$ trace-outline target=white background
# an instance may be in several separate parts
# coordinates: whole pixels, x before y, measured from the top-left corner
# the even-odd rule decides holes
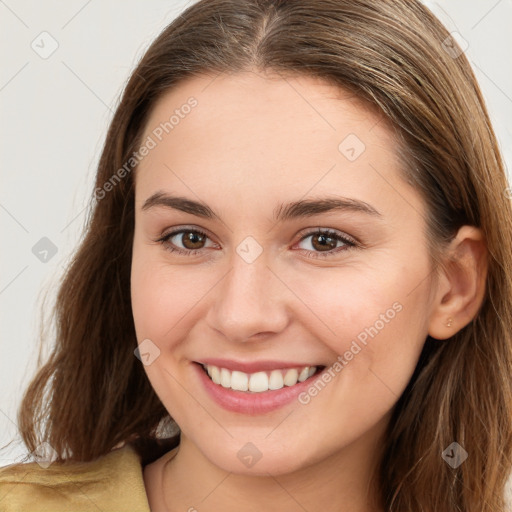
[[[0,285],[1,336],[0,379],[0,442],[2,446],[16,436],[16,414],[22,392],[32,375],[37,359],[40,302],[44,291],[55,292],[55,283],[78,240],[85,220],[85,210],[93,184],[93,177],[107,127],[129,73],[152,40],[189,2],[181,1],[143,0],[76,0],[70,1],[0,0],[0,45],[3,50],[0,76],[1,144],[0,234],[2,243]],[[508,169],[512,169],[512,137],[510,121],[512,117],[512,0],[441,0],[425,2],[451,31],[457,31],[470,44],[466,52],[473,66],[489,108]],[[33,40],[37,45],[42,31],[47,31],[58,43],[58,49],[45,60],[31,48]],[[44,264],[32,252],[33,247],[42,237],[48,237],[59,251]],[[0,466],[19,460],[24,453],[23,446],[18,441],[0,453]],[[45,49],[50,49],[51,40],[46,38]]]

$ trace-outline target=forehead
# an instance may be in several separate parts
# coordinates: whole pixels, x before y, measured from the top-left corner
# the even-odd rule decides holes
[[[378,139],[390,146],[394,145],[391,127],[375,107],[364,102],[353,93],[315,77],[301,75],[289,76],[266,72],[247,71],[238,73],[194,76],[183,80],[158,100],[146,124],[145,134],[149,135],[162,124],[170,121],[171,126],[162,126],[164,133],[159,134],[171,144],[180,134],[189,136],[192,129],[200,137],[202,131],[210,131],[213,127],[217,139],[224,137],[241,141],[244,134],[257,135],[257,140],[276,141],[276,146],[284,141],[297,139],[301,133],[311,137],[317,132],[323,139],[330,132],[332,141],[336,142],[350,128],[357,129],[360,137],[370,142]],[[233,126],[244,128],[243,133],[232,133]],[[192,109],[188,106],[192,101],[196,104]],[[203,147],[208,141],[202,140]]]
[[[154,107],[146,124],[142,140],[152,139],[153,147],[139,165],[136,175],[138,201],[158,190],[178,190],[183,194],[207,197],[220,193],[233,199],[234,204],[257,207],[261,200],[269,201],[281,199],[283,195],[298,198],[308,193],[319,194],[326,192],[381,202],[391,199],[406,185],[399,176],[399,166],[393,130],[387,121],[374,109],[369,108],[351,92],[315,78],[304,76],[284,77],[253,72],[197,76],[185,80],[163,96]]]

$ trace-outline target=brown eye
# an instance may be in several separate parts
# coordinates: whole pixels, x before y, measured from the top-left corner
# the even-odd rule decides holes
[[[171,252],[175,252],[186,255],[192,255],[200,251],[205,248],[205,244],[209,237],[203,232],[193,229],[182,229],[171,232],[156,240],[164,245],[165,249]]]
[[[195,231],[182,231],[181,237],[181,241],[185,248],[191,250],[198,249],[202,248],[202,245],[207,237],[203,234],[199,233]]]
[[[357,242],[347,235],[343,236],[335,231],[317,229],[302,237],[299,243],[305,242],[303,241],[311,237],[310,248],[303,248],[310,258],[327,257],[337,253],[358,246]],[[187,256],[191,256],[200,252],[206,247],[206,242],[211,239],[203,232],[193,229],[180,229],[167,234],[157,240],[163,245],[166,250]],[[339,242],[341,242],[342,246],[338,246]]]
[[[312,240],[312,246],[316,249],[322,251],[326,250],[335,249],[337,245],[338,240],[333,237],[329,236],[325,234],[321,233],[322,234],[317,234],[313,235]]]
[[[357,242],[347,235],[343,236],[335,231],[318,229],[307,234],[301,238],[300,243],[301,243],[310,238],[309,247],[303,248],[308,254],[308,257],[316,258],[321,257],[328,257],[330,256],[357,246]],[[341,246],[338,246],[339,242],[343,242]]]

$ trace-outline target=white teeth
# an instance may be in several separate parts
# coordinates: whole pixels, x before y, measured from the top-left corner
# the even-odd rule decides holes
[[[248,382],[249,378],[247,374],[239,371],[233,371],[231,374],[231,388],[235,390],[242,391],[248,391]]]
[[[283,377],[282,372],[278,371],[272,371],[270,375],[268,389],[273,390],[275,390],[280,389],[284,387],[284,381]]]
[[[302,382],[308,378],[309,374],[309,368],[307,367],[305,367],[301,372],[298,378],[298,382]]]
[[[249,385],[248,387],[250,391],[255,392],[261,392],[269,390],[269,378],[265,372],[258,372],[251,375],[249,381]]]
[[[223,387],[230,388],[231,386],[231,373],[226,369],[222,368],[220,372],[220,383]]]
[[[262,371],[250,374],[239,371],[232,371],[212,365],[205,365],[204,367],[213,382],[227,388],[239,391],[262,392],[281,389],[285,386],[293,386],[298,382],[302,382],[313,375],[318,370],[316,366],[307,366],[299,369],[293,368],[285,370],[277,369],[270,372],[266,372]]]
[[[284,384],[287,386],[291,386],[297,383],[298,379],[298,373],[296,369],[292,369],[288,370],[284,378]]]
[[[213,382],[217,384],[220,384],[221,380],[220,375],[220,371],[218,367],[214,366],[208,366],[208,372]]]

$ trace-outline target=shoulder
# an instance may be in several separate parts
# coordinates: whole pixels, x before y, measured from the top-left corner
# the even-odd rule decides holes
[[[150,512],[143,479],[143,470],[139,456],[132,446],[126,445],[90,462],[55,462],[46,467],[35,462],[20,464],[14,464],[0,468],[0,509],[5,512],[24,511],[39,512],[84,511],[95,510],[123,512]]]

